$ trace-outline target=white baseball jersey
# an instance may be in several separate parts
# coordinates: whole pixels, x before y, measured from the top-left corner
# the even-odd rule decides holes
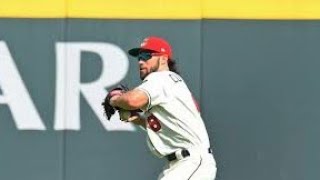
[[[142,84],[136,88],[143,91],[149,96],[149,103],[146,109],[142,109],[148,114],[146,129],[148,136],[148,146],[154,154],[160,157],[170,154],[180,149],[187,149],[191,147],[199,147],[205,149],[209,148],[210,144],[207,132],[196,103],[193,98],[192,94],[183,80],[178,74],[170,71],[162,71],[158,72],[154,72],[150,74],[144,79]]]

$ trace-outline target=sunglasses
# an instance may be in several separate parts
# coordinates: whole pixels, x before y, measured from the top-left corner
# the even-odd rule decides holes
[[[138,61],[143,60],[141,61],[146,61],[152,58],[152,53],[150,52],[140,52],[137,57]]]
[[[163,55],[163,53],[157,53],[151,52],[143,51],[139,53],[137,57],[138,61],[142,60],[143,61],[147,61],[153,57],[151,56]]]

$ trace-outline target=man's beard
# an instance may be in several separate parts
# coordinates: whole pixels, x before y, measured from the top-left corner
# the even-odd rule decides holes
[[[147,70],[148,72],[142,76],[140,73],[140,79],[142,80],[146,78],[144,77],[147,77],[150,73],[158,71],[160,66],[160,58],[159,58],[156,66],[150,68],[150,70]]]

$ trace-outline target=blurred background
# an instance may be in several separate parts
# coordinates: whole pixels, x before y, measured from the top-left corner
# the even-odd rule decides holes
[[[218,168],[217,180],[320,180],[320,143],[318,139],[320,133],[320,2],[313,0],[260,1],[256,0],[227,0],[222,2],[217,0],[160,1],[98,0],[58,0],[28,1],[16,0],[0,1],[0,180],[123,180],[127,179],[138,180],[156,179],[166,161],[153,156],[147,148],[145,131],[136,126],[120,122],[116,115],[110,122],[104,118],[100,104],[109,88],[121,82],[133,88],[140,83],[137,61],[126,54],[127,50],[138,46],[145,37],[152,35],[163,37],[172,45],[174,58],[182,75],[196,98],[200,103],[203,118],[207,127]]]

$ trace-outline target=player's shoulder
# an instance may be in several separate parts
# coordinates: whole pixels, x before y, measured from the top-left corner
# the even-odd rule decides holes
[[[144,80],[144,81],[155,80],[164,80],[170,76],[171,73],[172,75],[172,72],[170,71],[156,71],[158,72],[153,72],[148,75]]]
[[[171,71],[161,71],[157,72],[154,72],[148,75],[143,81],[143,83],[146,82],[160,84],[158,85],[162,84],[165,85],[165,84],[169,85],[170,84],[176,84],[174,83],[183,81],[180,75],[177,74]]]

